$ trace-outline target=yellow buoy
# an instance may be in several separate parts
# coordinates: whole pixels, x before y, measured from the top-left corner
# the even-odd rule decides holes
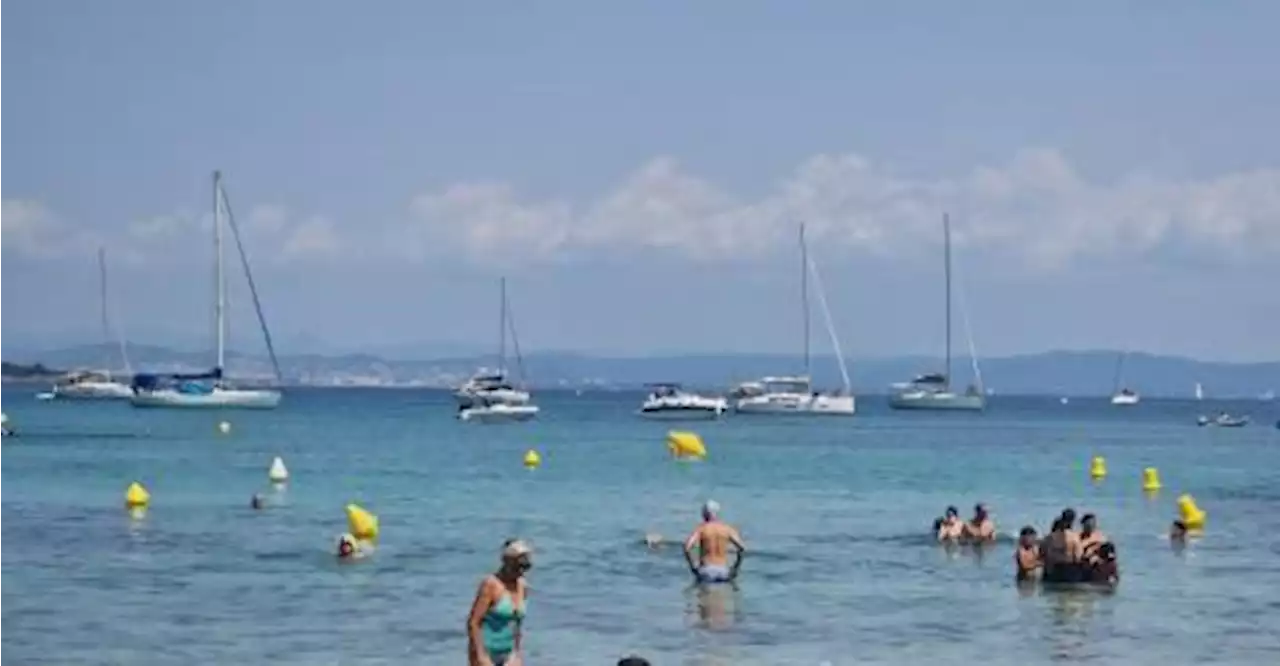
[[[288,479],[289,475],[288,471],[283,462],[282,458],[277,456],[271,463],[268,474],[269,479],[272,483],[279,484],[285,483]]]
[[[140,483],[135,481],[128,488],[125,495],[125,506],[131,509],[142,508],[149,505],[150,498],[150,494]]]
[[[349,531],[356,539],[370,541],[377,540],[379,531],[377,516],[353,503],[346,506],[349,527]]]
[[[1142,489],[1147,492],[1154,492],[1160,490],[1162,487],[1157,469],[1153,467],[1148,467],[1143,470],[1143,474]]]
[[[227,421],[223,421],[219,422],[218,426],[218,431],[222,434],[229,434],[231,430],[231,424]]]
[[[1199,530],[1203,529],[1207,516],[1205,512],[1198,507],[1193,497],[1188,494],[1182,494],[1177,501],[1179,510],[1180,518],[1186,526],[1188,530]]]
[[[1107,471],[1105,459],[1099,455],[1092,458],[1090,469],[1090,477],[1098,481],[1107,475]]]
[[[530,449],[525,454],[523,458],[523,463],[526,468],[533,469],[539,467],[541,463],[541,458],[539,454],[536,450]]]
[[[679,458],[705,459],[707,452],[702,440],[696,433],[681,431],[670,431],[667,437],[667,448],[674,457]]]

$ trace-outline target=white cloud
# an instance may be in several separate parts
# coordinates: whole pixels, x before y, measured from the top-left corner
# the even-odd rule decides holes
[[[804,161],[766,192],[754,197],[740,197],[682,169],[673,157],[654,158],[598,197],[583,201],[522,198],[511,184],[463,183],[415,196],[403,218],[382,225],[342,224],[321,215],[299,215],[284,206],[263,204],[250,208],[242,231],[252,256],[279,263],[302,260],[453,261],[461,259],[484,263],[535,263],[583,253],[610,255],[641,251],[674,253],[699,262],[749,261],[763,255],[793,251],[796,222],[805,221],[813,244],[831,252],[873,253],[892,257],[933,250],[940,241],[940,216],[950,212],[957,246],[983,249],[1034,270],[1056,270],[1096,256],[1138,259],[1169,246],[1216,259],[1280,255],[1280,169],[1261,169],[1184,182],[1134,175],[1103,184],[1086,179],[1056,150],[1028,150],[1002,164],[982,166],[952,177],[905,176],[859,155],[818,155]],[[81,251],[102,240],[100,234],[61,221],[37,201],[4,201],[4,248],[36,256],[58,256]],[[134,221],[112,241],[127,259],[156,261],[203,251],[210,215],[180,212]]]
[[[399,252],[419,258],[431,251],[462,252],[475,259],[543,261],[565,252],[649,250],[676,252],[703,261],[748,259],[789,246],[797,221],[806,221],[811,240],[826,246],[892,255],[938,244],[942,212],[951,213],[957,245],[995,249],[1036,269],[1056,269],[1082,257],[1140,255],[1174,241],[1222,254],[1274,253],[1280,250],[1280,170],[1260,170],[1193,182],[1172,182],[1134,176],[1109,184],[1088,182],[1055,150],[1033,150],[1020,153],[1005,165],[980,167],[956,178],[903,177],[858,155],[818,155],[806,161],[768,193],[754,199],[741,199],[681,170],[675,160],[667,157],[652,160],[596,201],[577,207],[565,201],[522,202],[509,186],[498,184],[455,185],[438,194],[426,194],[414,199],[406,229],[392,236]]]

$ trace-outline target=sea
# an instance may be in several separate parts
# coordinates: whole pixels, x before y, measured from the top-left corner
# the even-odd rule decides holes
[[[124,403],[37,403],[30,387],[5,386],[2,406],[18,436],[3,440],[2,658],[5,664],[466,664],[465,620],[480,579],[496,568],[504,540],[521,536],[535,548],[525,635],[526,665],[606,665],[632,653],[658,664],[1280,664],[1280,403],[1146,400],[1134,408],[1113,408],[1102,399],[995,396],[983,414],[910,413],[889,411],[883,396],[861,396],[856,418],[739,416],[708,423],[653,423],[635,416],[642,395],[628,392],[543,392],[536,422],[489,426],[458,422],[448,393],[422,390],[294,389],[274,412],[137,410]],[[1065,506],[1092,513],[1117,547],[1122,580],[1113,592],[1018,587],[1013,580],[1013,535],[1026,524],[1043,531]],[[738,586],[693,587],[678,545],[651,550],[641,542],[648,531],[678,542],[695,526],[706,499],[717,500],[749,546]],[[954,504],[967,516],[976,502],[988,504],[1003,537],[986,551],[939,547],[928,536],[933,519]],[[378,515],[382,534],[372,557],[341,565],[332,554],[352,502]],[[1209,517],[1204,535],[1180,550],[1165,538],[1182,493],[1190,493]],[[664,445],[671,428],[700,433],[710,454],[701,462],[674,461]],[[151,507],[140,519],[123,510],[124,491],[136,479],[151,492]],[[1245,428],[1196,427],[1196,416],[1225,411],[1253,418]],[[279,455],[292,474],[286,487],[272,488],[266,470]],[[1149,495],[1140,486],[1144,467],[1156,467],[1164,489]],[[1109,475],[1092,482],[1087,470],[1093,456],[1104,456]],[[541,467],[527,470],[521,461],[530,448],[541,454]],[[254,492],[270,500],[262,512],[249,508]]]

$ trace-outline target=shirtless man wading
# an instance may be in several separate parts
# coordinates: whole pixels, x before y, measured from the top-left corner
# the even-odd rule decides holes
[[[703,523],[696,527],[686,540],[684,547],[685,558],[692,573],[699,583],[717,583],[733,581],[737,576],[746,549],[741,537],[736,529],[718,519],[720,508],[716,501],[707,501],[702,510]],[[728,565],[728,551],[730,543],[734,546],[736,553],[735,561],[732,566]],[[693,550],[696,546],[699,551],[699,559],[697,565],[693,560]]]

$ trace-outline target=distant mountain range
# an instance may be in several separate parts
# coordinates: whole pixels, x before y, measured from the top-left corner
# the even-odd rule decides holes
[[[528,355],[522,364],[532,386],[634,388],[649,382],[680,382],[690,386],[717,389],[765,375],[801,373],[804,365],[798,356],[775,354],[741,355],[669,355],[635,358],[616,358],[568,353],[541,352]],[[280,360],[286,383],[329,385],[393,385],[454,386],[481,366],[494,364],[492,357],[460,356],[430,360],[395,360],[369,354],[321,355],[284,355]],[[1190,397],[1198,381],[1209,397],[1253,397],[1280,388],[1280,362],[1242,363],[1207,362],[1178,357],[1133,353],[1126,357],[1124,383],[1147,396]],[[1118,351],[1054,351],[1042,353],[986,359],[981,362],[983,385],[999,394],[1108,395],[1112,392]],[[907,380],[920,373],[941,370],[941,359],[919,356],[851,360],[850,373],[856,393],[885,393],[892,383]],[[6,362],[61,368],[101,367],[113,358],[110,369],[119,369],[118,349],[109,345],[85,345],[21,355],[6,354]],[[135,371],[170,371],[207,369],[210,354],[179,351],[160,346],[130,345],[129,352]],[[272,372],[268,361],[260,356],[229,352],[227,367],[232,376],[267,378]],[[834,357],[815,357],[812,365],[816,384],[838,387],[840,380]],[[969,384],[973,378],[967,362],[955,362],[956,384]]]

